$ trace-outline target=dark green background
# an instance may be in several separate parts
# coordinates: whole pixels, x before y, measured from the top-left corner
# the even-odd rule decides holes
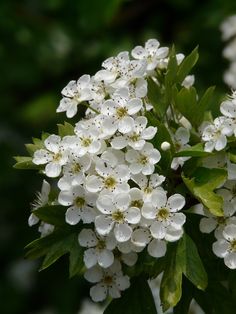
[[[25,155],[24,144],[31,141],[31,136],[38,137],[42,130],[56,133],[56,124],[65,118],[64,114],[55,114],[60,98],[60,92],[70,79],[76,79],[84,73],[95,74],[104,59],[123,50],[129,50],[137,44],[143,44],[147,38],[158,38],[164,46],[175,43],[177,52],[189,53],[199,43],[200,60],[196,69],[196,86],[201,90],[210,85],[217,85],[219,95],[227,90],[222,81],[222,74],[227,65],[221,55],[223,47],[219,25],[226,16],[236,13],[236,2],[232,0],[207,0],[202,3],[198,0],[135,0],[70,0],[66,1],[60,0],[1,0],[0,5],[0,166],[0,189],[1,193],[0,228],[0,258],[1,264],[0,287],[0,312],[4,314],[19,314],[40,313],[49,308],[54,314],[72,314],[77,313],[82,300],[88,292],[89,286],[80,278],[68,279],[68,262],[66,257],[62,259],[51,268],[41,273],[37,272],[38,264],[23,260],[23,247],[37,236],[37,231],[26,226],[31,204],[36,191],[40,189],[42,178],[32,171],[21,171],[12,169],[14,155]]]

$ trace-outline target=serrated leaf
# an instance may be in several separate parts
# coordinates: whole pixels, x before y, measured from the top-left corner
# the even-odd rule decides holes
[[[161,282],[160,291],[160,296],[163,309],[163,311],[165,311],[172,307],[174,307],[179,301],[181,297],[182,293],[182,268],[180,264],[176,262],[177,247],[177,243],[169,243],[166,258],[166,264],[165,268]]]
[[[157,313],[152,293],[148,284],[144,277],[137,277],[132,280],[130,288],[123,292],[121,298],[113,299],[106,309],[105,308],[104,314],[121,314],[119,313],[128,314],[142,314],[146,313],[151,314],[157,314]]]
[[[167,67],[167,71],[165,77],[165,84],[171,85],[174,81],[175,83],[178,68],[178,64],[177,62],[175,49],[174,45],[173,45],[170,52],[169,57],[169,59]]]
[[[184,234],[182,238],[179,240],[177,252],[177,262],[181,265],[182,269],[182,271],[184,274],[198,289],[205,290],[207,286],[208,282],[207,274],[205,270],[200,257],[196,246],[192,239],[186,234]]]
[[[33,211],[34,215],[35,215],[41,220],[47,223],[52,224],[57,226],[61,226],[66,225],[65,218],[65,213],[67,208],[64,206],[56,205],[52,205],[54,206],[47,206],[39,207],[38,209],[34,210]]]
[[[189,157],[187,156],[194,157],[204,157],[212,155],[212,153],[206,152],[204,151],[204,147],[202,143],[199,143],[195,145],[187,148],[176,153],[175,153],[174,157]]]
[[[184,60],[180,63],[179,68],[177,74],[177,79],[179,83],[182,83],[185,78],[190,72],[191,70],[197,62],[198,60],[199,55],[198,52],[198,45],[188,56],[184,58]]]
[[[41,168],[40,165],[37,165],[32,162],[32,157],[24,156],[16,156],[13,158],[17,161],[16,163],[13,167],[16,169],[25,169],[23,170],[39,169]]]
[[[63,126],[63,124],[59,124],[57,125],[58,127],[58,135],[62,137],[70,135],[74,135],[75,134],[74,132],[74,128],[70,123],[66,122],[65,121]]]
[[[193,173],[192,178],[188,178],[182,173],[182,177],[185,184],[192,194],[201,202],[206,206],[213,215],[218,216],[223,216],[223,212],[222,208],[223,200],[221,196],[214,193],[214,190],[222,184],[223,184],[227,177],[227,170],[215,168],[211,169],[202,167],[198,167]]]

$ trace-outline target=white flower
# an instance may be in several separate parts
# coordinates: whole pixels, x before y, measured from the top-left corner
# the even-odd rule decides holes
[[[232,135],[232,128],[228,119],[222,116],[220,116],[214,120],[213,124],[210,123],[205,126],[202,133],[202,138],[205,143],[204,151],[211,152],[215,149],[217,151],[223,150],[226,146],[227,144],[227,140],[226,136],[228,136]]]
[[[60,136],[54,135],[50,135],[44,142],[45,148],[47,149],[40,149],[36,151],[35,150],[34,156],[32,161],[37,165],[43,164],[47,164],[45,168],[45,174],[49,177],[56,177],[60,175],[62,166],[65,165],[68,159],[68,153],[65,149],[62,143]]]
[[[155,135],[157,131],[157,127],[150,126],[146,128],[147,124],[147,118],[143,116],[140,116],[135,119],[134,124],[132,131],[124,135],[114,137],[111,142],[112,147],[116,149],[122,149],[127,146],[129,145],[131,147],[136,150],[141,150],[144,146],[146,142],[146,140],[148,140],[152,139]]]
[[[137,113],[141,110],[142,106],[142,100],[138,98],[134,98],[130,99],[129,96],[129,89],[125,87],[118,90],[113,96],[113,100],[109,99],[104,102],[101,109],[101,113],[107,117],[103,123],[103,128],[107,134],[113,135],[117,130],[123,134],[129,133],[133,130],[134,126],[134,121],[131,116]]]
[[[154,239],[165,239],[168,241],[174,241],[179,239],[182,235],[182,227],[185,222],[186,218],[183,213],[178,213],[179,210],[183,208],[185,204],[185,200],[183,196],[179,194],[175,194],[171,196],[167,199],[166,193],[160,190],[155,192],[152,197],[152,203],[150,202],[144,203],[142,210],[142,215],[146,218],[152,220],[150,231]],[[152,205],[155,204],[155,206]]]
[[[101,215],[98,215],[95,220],[95,225],[97,232],[101,235],[106,235],[110,233],[113,228],[115,237],[118,242],[123,242],[128,241],[131,237],[133,229],[129,224],[134,225],[139,223],[141,217],[141,213],[139,208],[135,207],[129,207],[131,202],[131,198],[129,194],[125,193],[113,194],[112,193],[106,194],[104,193],[99,195],[96,204],[98,209],[101,213]]]
[[[224,258],[224,262],[226,266],[232,269],[236,269],[236,225],[234,224],[229,224],[224,228],[222,233],[218,235],[217,241],[213,243],[213,251],[215,255],[221,258]]]
[[[190,146],[186,144],[189,142],[190,135],[189,130],[183,127],[179,127],[173,137],[174,137],[174,144],[177,152],[178,152]],[[172,169],[177,170],[179,166],[183,166],[184,162],[190,158],[188,157],[176,157],[172,159],[171,167]]]
[[[190,88],[194,83],[195,82],[195,78],[194,75],[188,75],[188,77],[187,75],[181,85],[186,88]]]
[[[43,180],[42,189],[41,187],[41,192],[39,192],[36,194],[36,198],[32,204],[32,211],[36,210],[39,208],[47,205],[51,188],[49,183],[45,180]],[[38,223],[39,222],[39,218],[32,212],[28,219],[28,225],[31,226],[32,226]]]
[[[118,192],[119,191],[129,191],[129,185],[127,182],[130,177],[130,173],[129,169],[126,165],[122,164],[118,164],[118,165],[113,167],[109,165],[104,161],[100,159],[96,161],[95,171],[96,169],[97,174],[93,175],[88,175],[86,179],[85,185],[87,190],[93,193],[97,193],[99,191],[103,190],[114,191]]]
[[[123,275],[121,268],[121,266],[119,262],[115,260],[112,266],[106,269],[102,268],[97,265],[87,270],[84,275],[85,279],[92,283],[96,283],[97,284],[90,289],[90,295],[93,301],[98,302],[105,300],[108,295],[114,298],[118,298],[121,296],[120,291],[127,289],[130,285],[129,277],[127,275]]]
[[[158,163],[161,157],[160,152],[156,149],[155,149],[151,143],[145,143],[144,147],[139,151],[137,151],[133,149],[129,149],[125,155],[126,160],[130,163],[129,168],[132,174],[137,174],[141,172],[145,175],[149,175],[153,173],[155,169],[155,164]]]
[[[140,60],[145,60],[147,63],[147,71],[151,71],[158,67],[158,64],[162,62],[162,59],[166,58],[169,52],[169,50],[167,47],[163,47],[159,48],[160,44],[156,39],[150,39],[145,43],[145,47],[140,46],[136,46],[132,51],[131,53],[134,58]]]
[[[75,225],[82,219],[83,223],[90,223],[94,221],[96,214],[95,210],[93,208],[96,202],[96,195],[88,192],[81,186],[72,186],[70,190],[63,191],[59,192],[58,201],[61,205],[66,206],[73,205],[67,209],[65,218],[67,223],[71,225]]]
[[[63,97],[58,108],[57,107],[57,112],[62,112],[66,111],[66,114],[68,118],[72,118],[77,112],[77,107],[79,103],[92,99],[91,95],[90,84],[90,76],[88,75],[83,75],[83,76],[79,78],[77,82],[74,80],[69,82],[67,86],[62,90],[62,93]]]
[[[84,252],[84,262],[87,268],[90,268],[97,264],[102,267],[106,268],[112,265],[114,261],[114,256],[112,251],[115,247],[116,245],[116,241],[112,235],[108,235],[107,237],[104,237],[96,235],[94,231],[90,229],[83,229],[80,233],[78,239],[81,246],[89,248]]]

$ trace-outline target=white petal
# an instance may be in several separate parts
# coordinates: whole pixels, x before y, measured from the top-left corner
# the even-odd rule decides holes
[[[93,175],[89,176],[88,176],[85,183],[86,189],[90,192],[95,193],[101,190],[103,186],[103,184],[102,179],[97,176]]]
[[[168,227],[167,227],[166,231],[165,240],[169,242],[173,242],[178,240],[182,237],[183,233],[183,229],[181,228],[182,229],[177,229],[171,228],[170,226]]]
[[[98,241],[96,236],[93,230],[89,229],[83,229],[80,233],[78,237],[79,244],[84,247],[92,247],[96,246]]]
[[[113,285],[108,287],[109,295],[113,298],[120,298],[121,294],[120,291],[117,286],[113,284]]]
[[[123,118],[121,119],[123,120],[119,121],[118,126],[118,130],[123,134],[124,134],[128,133],[132,131],[134,127],[134,122],[133,118],[127,116]]]
[[[32,212],[28,219],[28,224],[30,227],[38,223],[39,222],[39,218],[34,214]]]
[[[157,211],[152,205],[152,203],[147,203],[149,202],[145,203],[144,204],[142,208],[142,213],[143,217],[147,218],[148,219],[154,219],[156,216]]]
[[[99,302],[105,300],[107,296],[107,287],[101,284],[98,284],[96,285],[92,287],[91,287],[90,291],[90,295],[93,301],[95,302]]]
[[[125,153],[125,158],[129,163],[133,163],[137,161],[139,157],[139,153],[132,149],[133,150],[128,150],[126,154]]]
[[[44,143],[46,148],[50,151],[54,153],[58,153],[59,149],[59,145],[61,141],[61,140],[60,136],[54,135],[55,134],[51,135],[44,141]]]
[[[130,170],[132,174],[139,174],[142,170],[142,165],[139,163],[132,163],[129,167]]]
[[[126,193],[121,193],[117,194],[114,198],[114,201],[116,205],[116,207],[123,210],[127,208],[131,200],[130,195]]]
[[[133,98],[135,99],[131,99],[127,104],[128,112],[129,115],[133,115],[137,113],[142,107],[142,100],[138,98]]]
[[[209,217],[205,218],[202,218],[200,221],[199,227],[201,232],[204,233],[209,233],[213,231],[216,227],[217,226],[217,222],[216,219],[212,218],[208,218]]]
[[[218,151],[219,151],[225,148],[225,147],[227,143],[227,139],[225,135],[221,134],[221,135],[217,140],[215,145],[215,149]]]
[[[139,223],[139,222],[141,218],[141,214],[139,209],[135,207],[130,207],[126,212],[125,220],[129,223],[131,224],[135,224]]]
[[[235,240],[236,238],[236,225],[232,224],[228,225],[224,228],[223,234],[226,239],[230,241]]]
[[[176,229],[181,229],[181,228],[185,222],[186,220],[186,216],[182,213],[178,213],[174,214],[171,218],[171,226]]]
[[[119,290],[123,291],[124,290],[128,288],[129,288],[130,284],[130,281],[128,276],[126,275],[124,276],[120,276],[115,279],[116,285],[118,286]]]
[[[146,57],[147,55],[146,50],[141,46],[137,46],[131,51],[131,56],[132,54],[133,58],[140,60],[138,59],[142,59]]]
[[[152,195],[151,200],[152,198],[152,204],[153,204],[158,208],[165,207],[167,201],[167,197],[165,192],[161,190],[155,190]]]
[[[153,239],[149,244],[147,249],[150,256],[158,258],[164,256],[166,253],[166,242],[162,240]]]
[[[146,164],[142,169],[142,173],[145,175],[149,175],[153,174],[153,173],[155,169],[154,165],[149,163],[150,164]]]
[[[154,221],[156,222],[153,222],[150,228],[150,231],[152,235],[155,239],[162,239],[164,238],[166,234],[166,230],[162,223],[158,221]]]
[[[115,211],[115,207],[112,201],[112,198],[106,195],[101,195],[97,200],[96,204],[99,211],[100,211],[105,214],[114,212]]]
[[[97,263],[97,257],[96,250],[93,248],[89,248],[91,249],[87,249],[84,253],[84,257],[83,259],[86,267],[89,268],[90,268],[96,265]]]
[[[212,246],[213,251],[216,256],[221,257],[221,258],[226,256],[228,254],[228,250],[229,246],[228,242],[224,240],[219,240],[215,242],[214,242]]]
[[[123,254],[122,255],[122,262],[129,266],[132,266],[136,264],[138,257],[137,253],[135,252],[129,252],[131,253]]]
[[[67,206],[72,204],[73,203],[74,197],[71,191],[71,190],[67,191],[61,191],[59,194],[58,198],[58,202],[62,205]]]
[[[125,137],[124,136],[120,136],[118,137],[114,137],[111,142],[111,146],[115,149],[122,149],[127,146],[128,143]]]
[[[155,127],[149,126],[151,127],[146,128],[142,133],[141,135],[143,139],[144,138],[145,140],[149,140],[152,139],[155,135],[157,131],[157,128]]]
[[[150,238],[150,232],[149,234],[148,230],[143,229],[139,228],[141,229],[135,229],[137,230],[133,231],[131,239],[132,243],[136,245],[137,246],[141,247],[145,247],[148,242],[149,242]]]
[[[178,128],[175,134],[175,137],[176,139],[181,145],[182,146],[188,143],[189,141],[190,135],[189,130],[183,127],[179,127],[181,128]]]
[[[67,223],[71,225],[75,225],[79,222],[81,218],[80,214],[80,210],[76,208],[72,207],[71,207],[69,208],[68,208],[65,215],[65,219]]]
[[[98,263],[101,267],[106,268],[112,265],[114,261],[114,256],[112,252],[112,251],[105,249],[103,250],[102,251],[98,253]]]
[[[52,161],[53,157],[48,151],[44,149],[39,149],[41,150],[37,150],[34,154],[34,156],[32,162],[37,165],[44,164],[48,163],[48,162]]]
[[[114,229],[114,233],[115,237],[118,242],[125,242],[129,240],[131,236],[132,232],[132,228],[126,224],[116,224],[115,228]]]
[[[231,269],[236,269],[236,252],[233,252],[229,253],[226,257],[225,255],[224,261],[225,265]]]
[[[174,212],[178,211],[184,207],[185,203],[185,198],[180,194],[175,194],[171,196],[168,199],[167,205],[168,205],[172,212]]]
[[[98,139],[97,141],[93,141],[89,147],[88,148],[88,152],[92,154],[94,154],[98,153],[101,147],[101,143]]]
[[[51,162],[47,164],[45,168],[45,172],[48,177],[58,177],[60,175],[61,171],[61,165],[57,163]]]
[[[112,230],[114,223],[111,218],[111,217],[104,215],[100,215],[95,218],[95,225],[97,232],[101,235],[107,235]]]
[[[226,100],[221,103],[220,108],[221,113],[227,117],[234,118],[236,117],[236,108],[235,104],[231,101],[230,100]]]
[[[78,107],[77,106],[77,102],[73,100],[73,101],[70,102],[70,104],[67,109],[66,114],[67,117],[70,118],[74,117],[76,115]]]
[[[103,273],[102,269],[98,266],[97,265],[87,270],[84,275],[85,279],[90,282],[93,283],[99,282],[102,278],[103,277]]]

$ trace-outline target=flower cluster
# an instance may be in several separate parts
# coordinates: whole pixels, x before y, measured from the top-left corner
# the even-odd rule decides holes
[[[148,120],[145,116],[145,112],[151,110],[152,106],[147,100],[147,78],[155,74],[154,71],[167,69],[169,49],[165,47],[160,47],[158,40],[152,39],[146,42],[145,47],[137,46],[131,52],[133,59],[130,59],[128,52],[123,52],[104,61],[101,69],[94,76],[84,75],[76,81],[70,81],[62,91],[63,97],[56,112],[65,112],[68,118],[75,116],[79,104],[86,102],[87,108],[84,119],[80,120],[74,127],[74,135],[69,135],[62,137],[53,134],[44,139],[44,147],[35,151],[32,162],[37,165],[44,165],[44,174],[50,178],[59,178],[57,185],[60,190],[57,201],[60,205],[67,206],[65,219],[68,224],[75,225],[81,221],[84,225],[90,225],[79,233],[79,242],[81,246],[86,248],[84,254],[84,262],[87,268],[85,279],[97,284],[91,290],[91,298],[96,301],[102,301],[108,294],[114,297],[119,297],[121,291],[129,287],[129,278],[122,273],[121,263],[133,266],[137,260],[137,253],[142,251],[146,247],[149,254],[154,257],[160,257],[166,254],[166,242],[179,240],[183,233],[183,227],[186,217],[180,210],[185,206],[185,198],[177,193],[167,197],[167,191],[160,187],[165,180],[165,176],[157,174],[156,167],[161,158],[161,154],[150,141],[158,134],[157,127],[148,125]],[[188,143],[189,133],[182,127],[175,133],[176,141],[180,144],[180,148]],[[173,162],[173,168],[177,169],[185,161],[177,157]],[[184,56],[180,54],[176,56],[179,63],[183,60]],[[38,221],[32,221],[35,214],[31,214],[30,225]],[[186,84],[190,84],[187,78]]]
[[[86,268],[84,275],[87,280],[94,284],[90,290],[91,298],[95,301],[102,301],[108,296],[119,298],[122,291],[131,286],[127,270],[136,265],[141,254],[153,260],[166,256],[166,251],[175,244],[169,244],[185,238],[184,225],[187,221],[186,216],[200,201],[201,209],[200,232],[209,233],[214,230],[217,241],[213,243],[213,252],[224,261],[229,268],[236,269],[236,155],[234,145],[236,133],[236,91],[220,104],[221,117],[205,113],[212,91],[210,87],[201,99],[193,86],[194,76],[188,74],[197,60],[197,53],[196,49],[187,57],[165,47],[160,47],[158,40],[150,39],[142,46],[135,47],[130,54],[126,51],[104,61],[101,69],[94,76],[84,75],[77,80],[70,81],[62,91],[62,98],[56,112],[65,112],[68,118],[76,117],[78,106],[85,106],[84,116],[76,121],[75,125],[65,124],[59,134],[46,135],[27,147],[33,158],[23,159],[23,165],[29,166],[30,162],[52,181],[55,190],[52,194],[50,184],[44,179],[42,190],[38,195],[29,218],[29,226],[40,223],[39,228],[42,238],[57,231],[57,226],[53,224],[54,213],[48,221],[41,221],[40,208],[63,208],[65,215],[63,222],[76,229],[77,244],[83,251],[83,261]],[[198,254],[193,242],[191,252]],[[191,101],[196,111],[193,116],[191,110]],[[152,97],[153,92],[158,94],[158,100]],[[196,287],[207,285],[207,280],[203,285],[201,281]],[[179,261],[175,261],[170,263],[174,265]],[[191,262],[191,258],[185,262]]]

